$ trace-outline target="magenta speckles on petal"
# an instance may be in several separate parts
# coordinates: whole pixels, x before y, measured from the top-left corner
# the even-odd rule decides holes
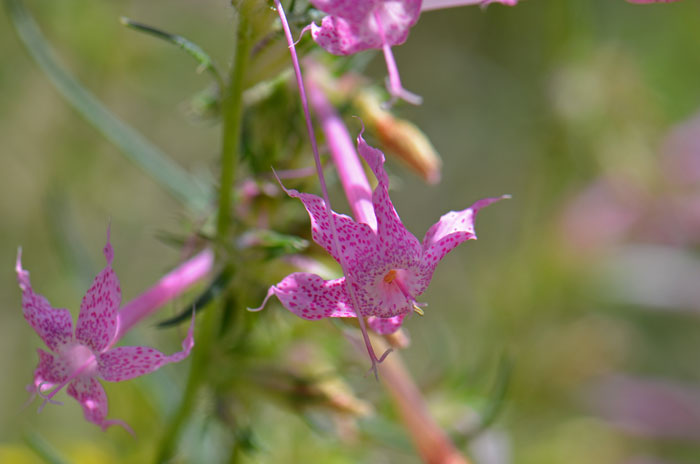
[[[168,363],[180,361],[188,356],[194,344],[193,337],[194,313],[188,334],[182,344],[183,350],[169,356],[151,348],[143,347],[126,347],[107,350],[114,341],[118,328],[117,317],[121,296],[118,280],[111,267],[113,254],[108,232],[107,243],[104,249],[107,265],[98,275],[83,300],[74,338],[70,314],[66,309],[57,310],[52,308],[46,299],[34,293],[31,287],[28,272],[21,267],[21,253],[18,253],[16,268],[19,284],[22,291],[23,311],[27,320],[51,349],[51,353],[38,349],[39,363],[34,372],[33,382],[27,388],[30,393],[40,395],[44,400],[40,409],[48,402],[57,403],[52,398],[66,386],[68,394],[76,399],[82,406],[87,420],[105,429],[112,425],[120,425],[130,432],[130,428],[119,420],[107,420],[107,399],[104,391],[97,379],[102,378],[109,381],[121,381],[151,372]],[[148,312],[151,308],[141,303],[141,310]],[[197,273],[204,275],[208,269],[207,265]],[[155,298],[158,304],[163,304],[166,298]],[[178,273],[191,269],[187,262],[185,269],[179,269]],[[197,279],[185,279],[188,284]],[[204,265],[209,261],[203,255]],[[201,265],[199,257],[195,263]],[[173,289],[172,295],[179,293]]]
[[[193,336],[194,320],[193,316],[188,333],[182,344],[182,351],[173,354],[168,356],[157,350],[147,347],[117,347],[99,355],[97,360],[99,376],[107,381],[116,382],[130,379],[153,372],[166,364],[181,361],[188,356],[194,344]]]
[[[21,259],[21,251],[19,249],[16,264],[16,270],[19,286],[22,291],[22,305],[24,317],[48,347],[52,350],[56,350],[66,344],[71,342],[73,335],[73,330],[70,312],[66,309],[54,309],[44,297],[34,292],[31,286],[28,272],[22,268]]]
[[[99,352],[106,348],[112,341],[117,331],[117,315],[121,302],[121,291],[118,279],[111,266],[113,254],[108,232],[107,244],[104,249],[104,254],[108,264],[95,278],[82,301],[76,328],[76,339],[88,346],[94,351]]]
[[[292,273],[272,288],[273,293],[278,297],[285,307],[295,314],[306,319],[319,319],[327,317],[355,317],[355,313],[350,302],[346,287],[344,278],[327,281],[314,274],[306,273]]]
[[[390,318],[386,318],[372,317],[368,318],[368,322],[373,331],[381,335],[385,335],[393,333],[397,331],[401,326],[405,315],[404,314],[396,316]]]
[[[417,299],[427,288],[437,262],[456,246],[466,240],[475,238],[473,221],[478,210],[502,198],[489,198],[476,202],[471,208],[458,212],[449,212],[430,228],[422,245],[403,225],[388,194],[388,177],[384,169],[384,156],[382,152],[369,146],[360,135],[357,140],[359,151],[375,174],[378,184],[372,195],[374,212],[377,219],[376,232],[364,223],[357,223],[347,216],[336,215],[339,245],[346,265],[346,278],[327,281],[308,273],[293,273],[270,288],[263,304],[273,295],[277,296],[283,306],[295,314],[306,319],[318,319],[328,317],[355,317],[348,295],[347,282],[351,281],[361,314],[369,318],[371,327],[380,334],[392,333],[399,328],[405,315],[417,308]],[[287,190],[288,195],[301,199],[311,218],[313,240],[330,252],[334,251],[328,217],[323,200],[313,195]]]
[[[106,417],[108,409],[107,397],[105,391],[98,381],[93,378],[88,377],[86,378],[80,378],[72,382],[67,389],[67,393],[78,401],[83,408],[85,419],[105,429],[109,426],[106,422]]]
[[[401,98],[412,104],[420,104],[421,98],[403,89],[398,71],[390,47],[402,44],[407,39],[410,28],[416,23],[420,14],[421,0],[381,0],[369,1],[327,0],[312,2],[315,6],[329,14],[322,19],[320,27],[313,22],[309,27],[313,39],[320,46],[334,55],[348,55],[370,49],[380,49],[384,51],[389,77],[388,89],[392,97],[392,101]]]

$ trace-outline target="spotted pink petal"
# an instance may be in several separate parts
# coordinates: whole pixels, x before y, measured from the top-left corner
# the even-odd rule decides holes
[[[330,15],[338,16],[346,19],[352,22],[359,22],[369,14],[376,5],[381,3],[383,0],[310,0],[314,7]]]
[[[409,269],[418,265],[422,251],[420,243],[412,233],[405,228],[400,219],[388,194],[389,179],[383,166],[385,159],[381,151],[368,145],[360,133],[357,140],[359,152],[368,164],[377,178],[378,184],[373,193],[373,205],[377,221],[377,235],[383,247],[386,260],[392,263],[395,268]]]
[[[24,317],[51,351],[57,351],[63,346],[71,342],[73,338],[73,330],[70,312],[66,309],[54,309],[44,297],[34,292],[30,283],[29,272],[22,268],[21,259],[21,251],[19,249],[16,262],[16,270],[19,286],[22,291],[22,305]]]
[[[34,382],[26,388],[31,392],[42,392],[50,389],[54,386],[63,382],[69,377],[69,366],[63,358],[55,356],[40,349],[37,349],[39,357],[39,363],[34,372]]]
[[[112,424],[107,423],[106,418],[108,407],[106,394],[103,388],[95,378],[89,377],[81,377],[71,382],[66,392],[78,401],[83,408],[85,419],[105,429]]]
[[[350,302],[344,278],[327,281],[314,274],[297,272],[289,275],[276,285],[271,287],[261,307],[253,310],[262,309],[269,298],[273,295],[277,296],[283,306],[296,315],[305,319],[314,320],[329,317],[357,317]]]
[[[371,329],[375,332],[381,335],[387,335],[396,332],[401,326],[404,318],[407,314],[401,314],[396,316],[388,318],[372,317],[368,317],[368,322]]]
[[[503,196],[481,199],[468,208],[459,212],[452,211],[445,214],[427,232],[423,241],[423,250],[422,265],[425,277],[429,280],[438,263],[444,256],[460,244],[468,240],[476,239],[474,228],[474,220],[479,210],[493,203],[510,197],[507,195]]]
[[[121,301],[121,291],[119,281],[112,268],[113,253],[108,230],[107,242],[104,249],[104,254],[108,264],[95,278],[82,301],[76,328],[76,339],[86,345],[96,353],[103,351],[114,339],[118,328],[117,315]]]
[[[159,351],[148,347],[135,346],[114,348],[98,355],[98,372],[100,377],[107,381],[115,382],[132,379],[152,372],[167,364],[181,361],[189,355],[194,343],[193,335],[194,321],[193,317],[188,333],[182,344],[182,350],[171,355],[166,355]]]
[[[407,38],[410,29],[416,22],[420,14],[420,0],[406,0],[402,1],[376,1],[374,7],[368,7],[367,2],[362,2],[356,7],[352,1],[334,1],[324,2],[324,11],[329,12],[329,16],[324,17],[320,27],[312,23],[310,27],[313,39],[322,47],[331,53],[338,55],[345,55],[352,54],[369,49],[381,49],[384,45],[391,46],[402,44]]]
[[[333,212],[338,237],[338,241],[341,245],[338,252],[343,254],[348,269],[352,269],[359,262],[375,261],[379,254],[379,243],[375,234],[367,224],[357,223],[347,216]],[[313,240],[331,254],[336,261],[340,262],[340,255],[335,252],[331,225],[323,199],[315,195],[304,193],[291,189],[285,189],[286,193],[290,196],[301,200],[310,216]]]
[[[363,23],[353,23],[349,22],[343,18],[335,16],[327,16],[322,19],[321,26],[317,26],[314,22],[310,25],[310,29],[313,40],[320,46],[330,53],[343,56],[357,53],[366,50],[371,49],[382,48],[381,38],[367,29]]]

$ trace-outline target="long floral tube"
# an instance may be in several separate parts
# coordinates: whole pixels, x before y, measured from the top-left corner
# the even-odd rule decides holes
[[[211,271],[214,261],[214,254],[209,248],[205,250],[186,261],[163,277],[153,286],[122,307],[118,314],[119,328],[113,344],[117,341],[137,323],[154,312],[163,305],[175,298],[186,290],[192,285],[204,277]]]
[[[328,147],[353,215],[357,221],[367,224],[376,232],[377,224],[372,203],[372,191],[356,151],[354,143],[344,123],[339,115],[328,100],[324,92],[317,82],[318,70],[318,64],[311,60],[307,60],[305,64],[309,72],[305,81],[309,92],[309,100],[315,112],[325,136]]]
[[[477,5],[486,6],[491,3],[501,3],[505,5],[512,6],[516,5],[518,0],[423,0],[421,7],[421,11],[426,11],[472,5]]]
[[[396,353],[380,365],[381,379],[398,410],[400,416],[419,454],[424,462],[430,464],[469,464],[468,460],[458,452],[445,433],[434,420],[420,391],[402,361],[399,353]],[[377,336],[373,336],[373,342],[378,349],[386,347],[384,340]]]

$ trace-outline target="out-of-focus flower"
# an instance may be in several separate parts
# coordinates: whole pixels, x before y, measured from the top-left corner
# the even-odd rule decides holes
[[[402,99],[413,104],[421,104],[421,97],[403,89],[391,47],[404,43],[408,36],[409,30],[417,21],[422,9],[436,9],[462,5],[487,5],[495,1],[513,6],[517,0],[482,0],[421,2],[421,0],[311,0],[312,5],[328,14],[321,20],[321,27],[313,23],[309,26],[313,39],[322,47],[331,53],[338,55],[348,55],[369,49],[381,49],[385,56],[389,77],[387,86],[393,100]]]
[[[365,317],[375,316],[370,322],[373,329],[380,334],[392,333],[399,328],[404,317],[412,311],[423,313],[415,299],[425,291],[439,261],[450,251],[464,241],[477,238],[474,232],[474,219],[479,209],[505,197],[482,199],[463,211],[446,213],[427,231],[422,245],[402,224],[388,195],[388,177],[384,168],[384,156],[380,150],[370,147],[360,135],[357,148],[376,176],[378,183],[372,195],[372,202],[377,224],[376,232],[367,224],[355,222],[347,216],[332,212],[333,218],[329,217],[324,201],[315,195],[300,193],[295,190],[286,190],[289,195],[301,200],[309,213],[312,224],[312,239],[330,253],[336,261],[343,261],[350,276],[360,313]],[[293,273],[270,288],[261,309],[272,295],[276,295],[285,307],[302,318],[313,320],[328,317],[357,317],[346,284],[346,277],[327,281],[317,275],[308,273]],[[331,220],[335,221],[338,237],[333,237],[331,231]],[[333,239],[337,239],[340,246],[336,255]]]
[[[694,440],[700,440],[700,389],[666,380],[642,378],[623,375],[613,375],[603,379],[592,388],[587,399],[593,410],[605,419],[631,434],[649,437]]]
[[[120,425],[131,432],[130,428],[122,421],[106,419],[108,406],[105,391],[97,379],[115,382],[131,379],[154,371],[166,364],[180,361],[187,357],[194,344],[192,331],[194,318],[182,346],[183,350],[168,356],[152,348],[139,346],[111,348],[124,332],[120,327],[125,324],[129,326],[165,302],[163,296],[171,298],[185,289],[182,285],[177,289],[173,289],[174,276],[167,280],[165,285],[162,280],[152,291],[147,291],[134,301],[131,309],[126,312],[128,321],[120,317],[121,290],[118,279],[112,268],[113,254],[108,232],[104,253],[107,265],[95,278],[82,301],[77,323],[74,332],[70,312],[66,309],[57,309],[52,307],[46,298],[34,292],[31,286],[28,272],[22,268],[20,251],[15,265],[19,284],[22,293],[22,304],[24,317],[45,343],[50,352],[39,349],[39,364],[34,373],[34,382],[27,387],[31,393],[40,395],[44,400],[42,407],[48,402],[56,403],[52,398],[66,386],[68,394],[77,400],[83,408],[85,419],[105,429],[113,425]],[[201,277],[202,273],[190,268],[178,268],[178,275],[189,271]],[[199,254],[194,264],[201,267],[207,256]],[[191,279],[186,278],[179,283],[191,284]]]

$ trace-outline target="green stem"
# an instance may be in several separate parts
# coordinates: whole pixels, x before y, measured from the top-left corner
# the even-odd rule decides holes
[[[227,242],[230,229],[230,214],[236,166],[239,155],[242,112],[243,91],[246,65],[249,57],[251,44],[250,35],[249,6],[254,2],[246,1],[237,9],[238,19],[235,54],[227,85],[223,91],[221,173],[217,227],[217,238],[221,246]],[[194,407],[196,395],[205,378],[207,366],[210,362],[213,341],[217,338],[217,328],[220,312],[210,307],[202,315],[188,380],[184,395],[179,407],[169,424],[160,445],[156,463],[165,462],[172,458],[176,450],[176,446],[182,427]],[[234,272],[230,263],[224,272]],[[229,300],[223,298],[224,305]]]
[[[243,96],[243,90],[246,67],[251,45],[250,34],[250,24],[245,6],[238,8],[238,22],[236,48],[233,65],[229,75],[228,85],[224,92],[222,102],[223,131],[222,136],[221,171],[217,225],[217,234],[220,244],[226,243],[230,225],[230,214],[236,166],[239,155]]]

